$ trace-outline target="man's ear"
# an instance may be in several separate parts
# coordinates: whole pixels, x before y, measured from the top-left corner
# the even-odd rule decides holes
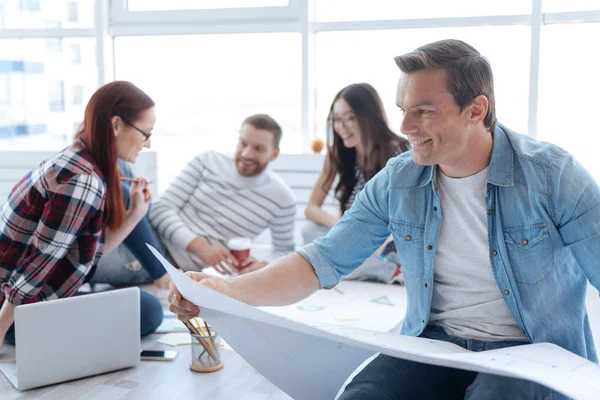
[[[115,137],[119,134],[121,129],[120,129],[122,125],[122,121],[120,117],[118,116],[113,116],[111,119],[111,123],[113,128],[113,132]]]
[[[475,98],[469,106],[470,113],[469,120],[474,124],[478,124],[484,120],[488,110],[489,104],[487,97],[483,95],[480,95]]]
[[[271,161],[273,161],[279,156],[280,152],[280,148],[278,147],[277,146],[274,150],[273,155],[271,159]]]

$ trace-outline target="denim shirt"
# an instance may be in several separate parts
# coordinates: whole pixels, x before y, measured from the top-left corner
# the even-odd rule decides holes
[[[600,190],[595,181],[572,156],[560,148],[511,131],[500,125],[493,134],[493,146],[485,197],[487,213],[490,264],[499,290],[518,324],[532,343],[550,342],[590,360],[598,362],[586,309],[586,289],[588,279],[596,288],[600,288]],[[414,164],[409,151],[391,159],[383,170],[369,181],[352,206],[326,236],[300,249],[299,253],[312,264],[322,288],[331,288],[344,276],[353,271],[392,234],[402,264],[407,294],[407,312],[401,331],[403,335],[418,336],[428,324],[432,298],[434,263],[442,216],[439,194],[436,190],[433,178],[435,167]]]

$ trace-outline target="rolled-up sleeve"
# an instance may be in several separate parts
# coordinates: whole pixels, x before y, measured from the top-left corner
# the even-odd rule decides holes
[[[590,282],[600,291],[600,240],[600,189],[597,183],[581,165],[569,153],[562,153],[556,159],[551,170],[551,178],[550,182],[552,193],[551,199],[552,213],[564,244],[569,247],[573,255]]]
[[[331,229],[327,235],[299,249],[298,253],[312,265],[322,288],[330,288],[334,286],[340,281],[341,277],[349,274],[357,268],[382,245],[389,235],[389,174],[387,166],[367,183],[365,187],[358,195],[351,209],[346,212],[341,220]]]

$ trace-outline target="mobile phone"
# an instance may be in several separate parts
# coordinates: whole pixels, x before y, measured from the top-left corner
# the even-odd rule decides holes
[[[145,350],[141,352],[141,360],[158,361],[173,361],[176,357],[178,353],[177,351]]]

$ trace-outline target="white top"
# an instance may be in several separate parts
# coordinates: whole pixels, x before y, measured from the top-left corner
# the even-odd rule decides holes
[[[166,245],[170,254],[180,266],[202,268],[206,266],[195,256],[190,254],[185,250],[191,241],[197,237],[215,246],[226,247],[228,240],[235,237],[255,238],[267,228],[271,229],[272,245],[270,260],[294,252],[294,222],[296,214],[296,204],[292,191],[279,176],[268,169],[257,177],[243,177],[238,173],[233,157],[211,151],[196,156],[171,184],[163,195],[153,204],[149,213],[149,219]]]
[[[488,227],[485,198],[488,168],[474,175],[458,179],[447,177],[437,170],[435,182],[439,193],[442,217],[439,239],[434,262],[434,281],[430,323],[443,328],[447,334],[456,337],[486,341],[528,341],[505,302],[493,274],[489,257]]]

